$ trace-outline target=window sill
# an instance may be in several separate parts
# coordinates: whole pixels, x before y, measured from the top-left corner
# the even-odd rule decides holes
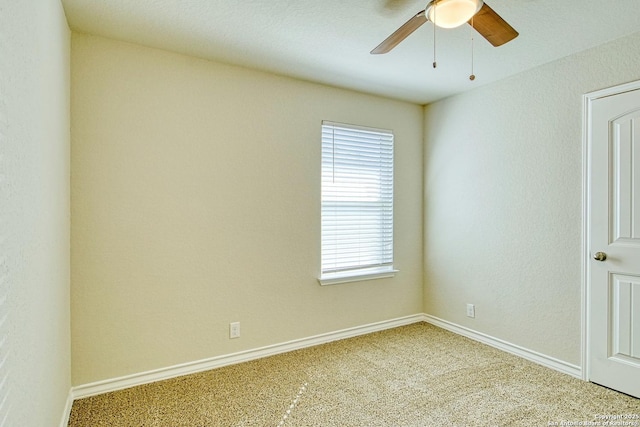
[[[323,286],[369,280],[394,277],[399,270],[397,270],[390,268],[392,269],[384,269],[368,270],[364,272],[350,273],[331,273],[323,275],[318,279],[319,284]]]

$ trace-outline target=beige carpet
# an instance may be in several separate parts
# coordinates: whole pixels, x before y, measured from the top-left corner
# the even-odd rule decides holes
[[[640,415],[640,400],[565,375],[427,324],[420,323],[245,363],[84,399],[74,402],[69,427],[126,426],[414,426],[539,426],[555,425],[604,425],[605,416]],[[640,419],[618,419],[624,421],[640,426]]]

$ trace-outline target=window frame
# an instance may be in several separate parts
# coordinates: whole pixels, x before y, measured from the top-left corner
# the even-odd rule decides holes
[[[399,271],[394,268],[394,172],[395,136],[392,130],[375,128],[327,121],[322,121],[321,136],[321,252],[319,284],[326,285],[393,277]],[[341,221],[348,223],[348,215],[354,213],[362,215],[366,214],[374,223],[380,221],[372,228],[382,236],[373,244],[364,244],[364,254],[380,258],[380,262],[371,264],[355,262],[343,267],[338,267],[337,255],[333,255],[334,269],[328,269],[325,254],[330,251],[325,247],[330,227],[326,223],[337,224]],[[356,155],[350,153],[347,168],[351,176],[351,187],[346,183],[347,190],[337,190],[334,184],[325,189],[328,173],[334,174],[331,179],[335,179],[336,170],[344,172],[341,155],[335,152],[348,146],[348,151],[355,151]],[[378,172],[372,167],[373,163],[365,159],[370,153],[376,137],[380,138],[375,159],[378,161]],[[341,202],[346,206],[371,204],[377,209],[372,211],[370,206],[361,211],[354,211],[344,207],[341,213],[334,207]],[[342,215],[342,218],[327,218],[328,205],[332,205],[336,215]],[[351,134],[359,141],[354,144],[347,141],[345,134]],[[335,130],[342,134],[341,138],[336,137]],[[329,237],[332,243],[341,239]],[[326,202],[327,197],[335,197],[331,202]],[[355,233],[360,236],[364,233],[359,230]],[[336,167],[336,158],[340,165]],[[374,256],[376,250],[380,253]],[[371,200],[372,197],[380,200]],[[332,168],[330,173],[328,167]]]

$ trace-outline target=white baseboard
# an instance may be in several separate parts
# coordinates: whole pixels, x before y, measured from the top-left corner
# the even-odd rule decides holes
[[[73,400],[186,375],[266,357],[344,339],[420,322],[426,322],[474,340],[491,346],[563,373],[582,379],[582,371],[580,367],[522,347],[488,335],[427,314],[416,314],[410,316],[364,325],[263,347],[231,354],[219,356],[125,376],[72,387],[61,426],[66,426],[65,417],[67,421],[70,413]]]
[[[140,373],[72,387],[71,394],[73,399],[78,399],[172,378],[257,359],[348,338],[424,321],[423,313],[346,329],[259,348],[182,364]]]
[[[73,401],[74,400],[71,390],[68,394],[67,398],[63,412],[62,417],[60,424],[60,427],[67,427],[68,425],[72,407]]]
[[[466,337],[501,350],[515,355],[544,366],[580,379],[583,379],[582,371],[581,367],[560,360],[525,348],[468,328],[453,323],[428,314],[424,314],[422,319],[426,322]]]

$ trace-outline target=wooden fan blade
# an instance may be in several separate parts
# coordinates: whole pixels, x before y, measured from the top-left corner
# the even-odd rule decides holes
[[[480,10],[469,23],[477,31],[495,47],[500,46],[512,40],[518,36],[518,32],[512,27],[491,8],[485,2]]]
[[[424,9],[415,15],[388,37],[379,45],[370,52],[372,54],[382,54],[387,53],[427,21],[427,19]]]

